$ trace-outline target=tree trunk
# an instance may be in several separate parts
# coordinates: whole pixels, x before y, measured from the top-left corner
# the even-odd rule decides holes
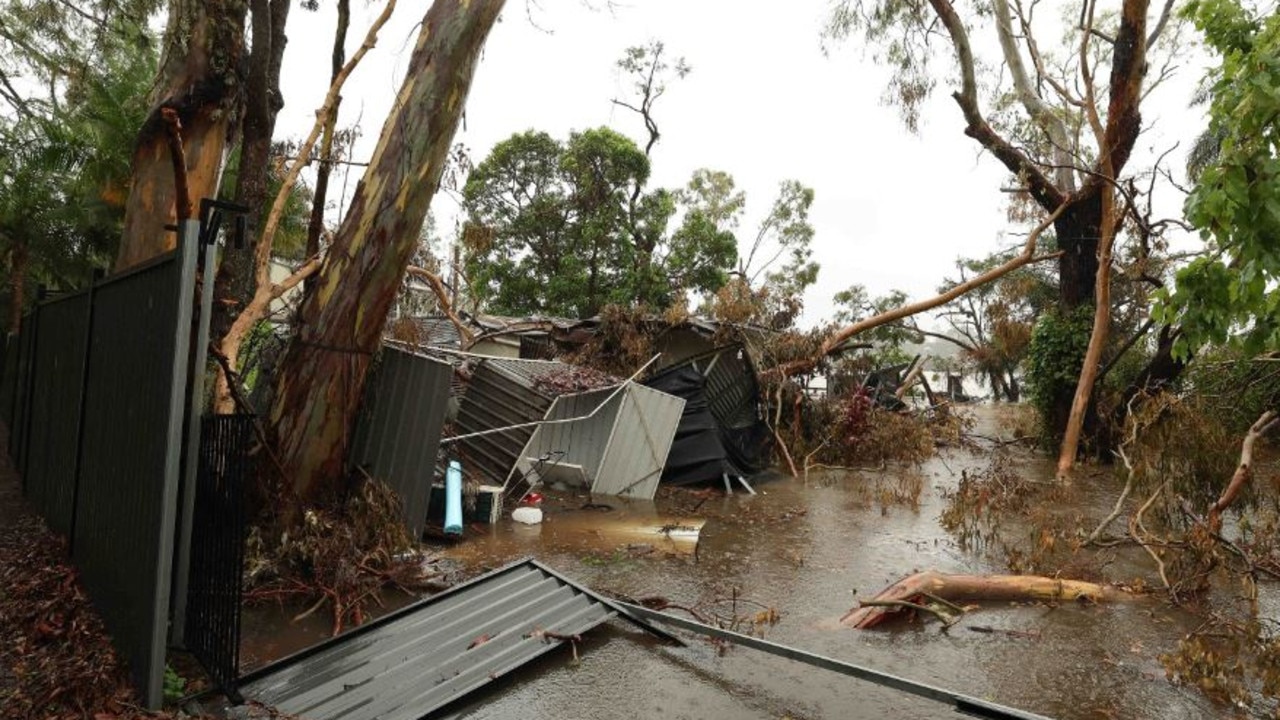
[[[1069,317],[1082,307],[1094,308],[1098,261],[1097,257],[1098,241],[1101,234],[1102,206],[1100,187],[1094,185],[1089,193],[1073,199],[1054,225],[1057,243],[1062,252],[1058,260],[1059,278],[1059,311],[1063,317]],[[1050,434],[1060,438],[1066,430],[1076,390],[1076,382],[1060,382],[1050,389],[1051,404],[1044,419]],[[1084,360],[1081,356],[1070,360],[1077,365]]]
[[[299,311],[299,326],[280,367],[269,421],[287,484],[301,503],[319,501],[340,488],[350,429],[372,354],[378,347],[388,312],[417,243],[429,204],[437,188],[483,44],[505,0],[436,0],[427,12],[404,81],[373,156],[314,285],[305,295]]]
[[[176,235],[165,227],[175,222],[175,199],[174,174],[161,110],[168,107],[176,111],[182,126],[189,188],[193,202],[216,195],[229,142],[238,122],[242,97],[243,78],[240,70],[246,5],[238,2],[204,2],[200,0],[170,0],[168,21],[159,71],[150,95],[151,112],[140,131],[133,158],[130,193],[126,205],[123,236],[114,267],[118,272],[169,250],[176,246]]]
[[[339,95],[323,131],[312,209],[307,232],[306,251],[309,258],[320,253],[320,238],[323,230],[329,180],[332,170],[333,143],[341,97]],[[331,61],[331,83],[338,78],[345,63],[345,46],[350,20],[349,0],[338,0],[338,18]],[[314,285],[314,277],[307,281],[308,288]]]
[[[842,625],[863,630],[872,627],[908,606],[887,603],[919,603],[930,595],[954,602],[977,601],[1063,601],[1084,600],[1095,602],[1123,599],[1130,596],[1117,589],[1088,582],[1038,576],[960,575],[945,574],[934,571],[924,571],[906,577],[884,589],[871,600],[877,604],[884,601],[885,605],[862,605],[849,611],[841,619]]]
[[[212,338],[216,342],[222,338],[238,313],[251,299],[256,288],[253,250],[257,241],[264,207],[269,199],[269,165],[276,118],[284,103],[279,84],[282,59],[287,41],[285,30],[291,0],[251,0],[252,44],[249,54],[239,168],[233,201],[249,208],[248,224],[251,229],[246,248],[233,249],[226,253],[217,273],[215,291],[217,298]]]

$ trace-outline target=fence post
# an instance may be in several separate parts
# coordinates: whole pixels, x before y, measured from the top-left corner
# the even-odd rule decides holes
[[[161,535],[155,581],[154,607],[158,609],[153,619],[147,686],[143,695],[147,709],[159,709],[163,698],[162,686],[169,615],[165,610],[171,607],[172,579],[178,486],[181,478],[181,464],[184,441],[183,429],[188,401],[187,385],[197,258],[199,250],[199,221],[187,220],[180,223],[177,256],[179,278],[176,294],[172,301],[177,309],[176,316],[174,356],[168,394],[169,404],[165,442],[164,481],[161,502]]]
[[[199,268],[203,273],[195,343],[191,364],[189,409],[182,475],[179,533],[174,581],[170,643],[180,646],[184,644],[190,576],[193,520],[197,488],[197,474],[205,384],[205,374],[207,365],[216,254],[215,235],[205,239],[200,222],[188,221],[196,227],[195,236],[184,235],[184,240],[199,244]]]

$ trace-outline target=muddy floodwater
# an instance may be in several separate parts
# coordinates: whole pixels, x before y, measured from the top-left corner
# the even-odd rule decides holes
[[[1192,689],[1170,685],[1157,658],[1198,622],[1154,599],[1100,606],[986,604],[944,632],[938,621],[894,623],[863,632],[841,626],[837,620],[858,601],[913,570],[974,573],[1007,572],[1001,555],[962,549],[938,520],[963,471],[985,467],[988,453],[953,449],[916,468],[812,472],[807,479],[781,476],[757,484],[757,494],[665,492],[653,503],[561,495],[550,498],[542,526],[503,524],[470,533],[468,539],[440,551],[477,571],[530,555],[596,589],[633,597],[660,596],[688,606],[735,594],[777,609],[779,622],[763,630],[767,639],[969,695],[1058,718],[1210,718],[1230,715]],[[464,718],[929,718],[954,716],[947,706],[739,646],[722,651],[694,636],[683,649],[658,642],[615,620],[585,638],[576,665],[566,647],[517,672],[456,710]],[[1110,476],[1099,472],[1083,479],[1071,512],[1102,517],[1115,494]],[[1031,477],[1052,478],[1049,461],[1018,450],[1015,468]],[[1149,573],[1136,559],[1117,556],[1105,573],[1112,580]],[[992,408],[976,407],[979,434],[1000,433]],[[698,543],[661,530],[703,522]],[[582,508],[587,502],[610,504],[614,509]],[[1016,633],[972,631],[974,625]]]

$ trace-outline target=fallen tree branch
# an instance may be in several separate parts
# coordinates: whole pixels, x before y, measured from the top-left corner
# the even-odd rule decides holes
[[[463,349],[469,348],[475,341],[474,333],[467,326],[456,313],[446,288],[438,275],[424,268],[409,265],[407,272],[426,281],[434,293],[441,308],[447,317],[459,332],[463,342]]]
[[[1039,237],[1060,217],[1069,205],[1063,203],[1030,232],[1020,253],[1007,261],[949,289],[930,299],[908,304],[854,323],[835,332],[825,340],[814,357],[791,361],[768,371],[765,376],[776,374],[785,377],[804,373],[813,369],[821,359],[839,350],[847,340],[861,333],[941,306],[969,292],[992,282],[1037,260],[1035,253]],[[1046,259],[1057,255],[1044,255]]]
[[[1113,601],[1130,597],[1127,593],[1112,587],[1088,582],[1038,576],[1017,576],[945,574],[934,571],[923,571],[906,577],[885,588],[870,600],[851,610],[840,619],[841,624],[858,629],[870,628],[882,622],[895,612],[893,603],[904,602],[919,604],[921,597],[948,601],[1040,601],[1084,600],[1092,602]]]
[[[1210,529],[1214,532],[1219,531],[1221,524],[1221,514],[1233,503],[1252,476],[1253,450],[1258,439],[1280,424],[1280,415],[1274,410],[1267,410],[1251,426],[1242,441],[1239,461],[1231,480],[1218,499],[1209,509],[1207,514]]]
[[[1164,490],[1166,483],[1156,488],[1154,492],[1130,519],[1129,526],[1130,535],[1152,558],[1155,562],[1162,582],[1167,590],[1172,588],[1168,580],[1164,562],[1157,552],[1152,548],[1150,542],[1151,534],[1146,529],[1142,519],[1144,514]]]

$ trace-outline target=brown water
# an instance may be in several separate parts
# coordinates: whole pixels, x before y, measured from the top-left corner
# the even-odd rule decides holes
[[[1143,601],[1096,607],[1027,605],[984,606],[944,633],[935,620],[923,625],[897,622],[885,630],[857,631],[838,625],[838,620],[855,602],[854,591],[865,597],[913,570],[931,568],[946,572],[1004,572],[1001,559],[961,550],[939,523],[944,491],[954,488],[962,470],[985,466],[983,454],[956,450],[917,469],[813,474],[807,479],[782,478],[756,486],[760,494],[702,498],[685,494],[627,505],[614,498],[594,500],[619,506],[612,512],[576,509],[584,499],[569,498],[549,506],[542,526],[499,525],[487,534],[445,551],[468,564],[496,566],[530,554],[596,589],[638,597],[657,594],[688,605],[733,592],[777,608],[782,620],[765,632],[770,640],[1004,704],[1061,718],[1207,718],[1226,713],[1191,690],[1169,685],[1155,655],[1170,648],[1196,621],[1155,602]],[[620,622],[592,633],[575,667],[568,652],[557,653],[460,709],[466,718],[926,718],[951,716],[948,707],[748,649],[731,647],[725,654],[696,639],[683,649],[657,644]],[[1105,477],[1082,481],[1071,511],[1101,516],[1115,496]],[[655,528],[690,518],[706,519],[696,551],[661,538]],[[1122,553],[1108,567],[1108,576],[1131,579],[1147,569]],[[1028,455],[1017,460],[1020,471],[1048,480],[1053,470],[1045,460]],[[887,499],[899,488],[904,497],[917,482],[923,482],[917,508]],[[1029,632],[1038,638],[972,632],[969,624]],[[991,410],[979,409],[980,432],[994,434]]]
[[[659,595],[686,605],[733,593],[777,608],[782,619],[764,632],[767,639],[969,695],[1059,718],[1208,718],[1228,715],[1194,691],[1169,685],[1156,658],[1198,622],[1153,600],[1102,606],[989,605],[971,613],[947,632],[933,619],[924,624],[891,623],[884,629],[857,631],[839,625],[838,620],[855,602],[916,569],[949,572],[1006,572],[1002,556],[962,549],[938,523],[946,492],[955,488],[961,472],[986,466],[985,453],[954,450],[915,469],[813,473],[806,479],[783,477],[757,484],[757,496],[677,492],[644,504],[596,497],[614,510],[582,509],[586,497],[550,497],[542,526],[520,526],[508,521],[440,551],[477,571],[530,555],[596,589],[637,597]],[[658,643],[624,623],[614,622],[591,633],[580,648],[581,661],[574,666],[567,650],[556,652],[482,693],[457,712],[465,718],[954,718],[949,707],[745,648],[718,649],[694,637],[683,649]],[[285,653],[326,635],[327,623],[319,617],[294,626],[265,616],[250,618],[245,652],[258,659]],[[1080,481],[1060,511],[1101,518],[1119,490],[1107,474],[1097,473]],[[1109,560],[1105,574],[1112,579],[1152,578],[1148,562],[1121,550]],[[1052,467],[1046,460],[1025,453],[1015,459],[1017,469],[1032,478],[1051,479]],[[698,544],[661,530],[703,521]],[[978,407],[979,433],[997,435],[994,410]],[[1020,631],[1033,638],[969,631],[970,624]],[[1004,528],[1016,538],[1019,527]],[[918,486],[918,502],[908,501]]]

